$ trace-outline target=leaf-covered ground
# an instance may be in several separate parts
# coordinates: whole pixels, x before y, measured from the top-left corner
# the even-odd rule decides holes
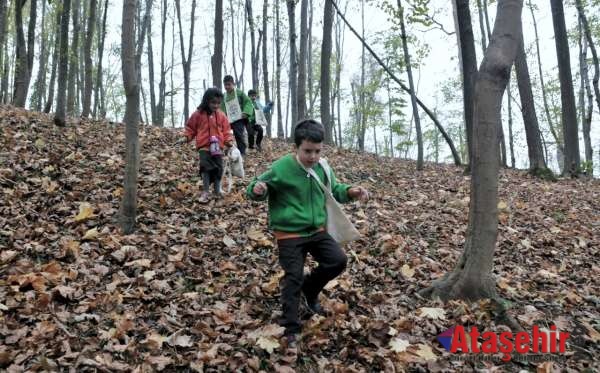
[[[510,313],[529,331],[533,324],[547,328],[552,324],[571,333],[566,354],[559,363],[454,362],[434,337],[454,325],[478,326],[480,331],[505,331],[508,327],[496,324],[488,303],[441,303],[419,298],[416,293],[452,267],[463,246],[468,213],[469,179],[459,168],[428,164],[424,172],[414,172],[414,163],[327,148],[327,156],[342,181],[368,186],[373,198],[367,205],[349,204],[346,209],[363,234],[363,239],[345,248],[350,259],[347,271],[329,286],[321,300],[331,315],[307,320],[297,355],[287,349],[277,326],[279,270],[273,239],[266,227],[266,204],[246,201],[242,193],[249,178],[265,170],[269,163],[290,149],[287,144],[272,141],[264,153],[250,153],[246,163],[247,180],[237,180],[233,193],[208,205],[199,205],[200,184],[197,174],[196,155],[191,147],[173,147],[176,131],[156,128],[142,129],[137,233],[124,237],[117,226],[123,169],[124,127],[108,123],[71,121],[65,129],[53,127],[50,116],[4,107],[0,109],[0,369],[11,371],[33,370],[110,371],[196,370],[213,371],[448,371],[492,368],[501,371],[568,369],[574,371],[599,369],[600,309],[600,184],[596,181],[564,180],[554,183],[538,181],[518,171],[502,171],[500,194],[501,224],[494,266],[500,293],[511,305]]]

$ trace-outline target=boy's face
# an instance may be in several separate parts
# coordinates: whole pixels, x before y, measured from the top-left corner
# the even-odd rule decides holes
[[[220,109],[221,103],[221,98],[217,97],[216,97],[209,101],[209,106],[211,111],[214,112],[215,112]]]
[[[322,143],[317,143],[305,140],[303,140],[299,147],[294,145],[298,158],[302,165],[307,168],[311,168],[318,163],[323,145]]]
[[[257,95],[255,94],[250,95],[249,97],[253,102],[257,99]]]
[[[232,92],[234,89],[234,83],[230,81],[228,81],[224,83],[225,90],[228,92]]]

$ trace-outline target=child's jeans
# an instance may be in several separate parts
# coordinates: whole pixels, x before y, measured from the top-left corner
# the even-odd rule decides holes
[[[301,294],[301,291],[308,300],[314,300],[327,283],[344,271],[347,261],[347,257],[338,244],[327,232],[320,232],[308,237],[284,239],[278,241],[279,255],[279,262],[285,272],[281,297],[283,312],[281,324],[286,330],[286,334],[298,333],[302,330],[298,313]],[[310,253],[319,264],[310,274],[304,276],[304,265],[307,253]]]

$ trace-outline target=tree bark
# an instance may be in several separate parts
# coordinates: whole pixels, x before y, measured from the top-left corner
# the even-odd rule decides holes
[[[291,115],[292,126],[293,128],[298,120],[297,102],[298,88],[297,84],[298,82],[298,68],[297,61],[296,38],[295,13],[295,6],[296,8],[295,0],[286,0],[287,6],[289,26],[289,39],[290,61],[289,76],[290,98],[292,106]],[[330,35],[328,36],[324,34],[324,37],[330,37]],[[326,95],[326,100],[330,96]]]
[[[510,77],[507,86],[507,102],[508,118],[509,140],[509,147],[511,163],[511,168],[515,169],[515,162],[516,164],[514,150],[513,125],[512,108],[510,92],[510,82],[511,84]]]
[[[156,96],[155,88],[154,83],[154,65],[152,39],[152,17],[150,17],[148,25],[147,40],[147,53],[148,73],[150,102],[151,116],[151,120],[152,124],[157,125],[158,123],[157,113]]]
[[[325,131],[325,142],[328,144],[333,144],[333,135],[332,130],[333,124],[331,120],[330,98],[331,70],[330,65],[331,61],[332,41],[333,12],[332,3],[330,0],[326,0],[324,8],[323,33],[323,38],[321,52],[321,72],[320,83],[321,87],[320,100],[320,112],[322,124],[324,125]]]
[[[590,86],[588,72],[587,56],[588,44],[580,11],[578,25],[579,35],[580,61],[579,59],[580,67],[581,82],[580,93],[580,107],[582,128],[585,150],[586,167],[585,171],[593,175],[593,150],[591,140],[591,123],[593,111],[593,97]],[[586,106],[586,97],[587,99],[587,109]]]
[[[223,43],[224,33],[223,10],[223,0],[216,0],[215,5],[215,22],[214,26],[215,40],[213,55],[211,57],[212,74],[213,82],[213,87],[222,88],[222,74],[221,76],[223,61]]]
[[[134,232],[137,209],[137,180],[139,157],[139,143],[138,132],[140,97],[140,93],[136,59],[135,22],[138,0],[124,0],[121,36],[122,70],[123,80],[126,98],[126,110],[124,119],[126,139],[124,185],[124,190],[121,208],[121,227],[124,234],[130,234]]]
[[[67,114],[74,116],[76,113],[76,83],[79,67],[79,60],[78,56],[80,27],[79,22],[79,15],[80,1],[73,1],[72,18],[73,25],[72,30],[72,44],[70,50],[68,83],[67,90]]]
[[[49,113],[53,105],[56,79],[57,70],[59,63],[60,40],[61,28],[61,18],[62,12],[60,11],[61,3],[55,3],[55,7],[59,10],[56,11],[56,27],[54,35],[54,44],[52,58],[52,68],[50,80],[48,88],[48,94],[45,105],[43,109],[44,113]]]
[[[485,54],[485,51],[487,47],[486,36],[485,23],[484,18],[483,9],[481,5],[481,0],[477,0],[476,2],[478,11],[480,29],[481,37],[481,45],[483,54]]]
[[[8,32],[8,13],[7,0],[0,0],[0,71],[2,71],[2,77],[0,80],[0,103],[5,103],[7,99],[6,89],[8,85],[7,74],[5,71],[5,66],[7,66],[7,58],[5,58],[8,48],[6,44],[6,36]]]
[[[358,113],[359,115],[359,122],[358,143],[358,147],[359,151],[364,152],[365,148],[366,119],[365,110],[366,112],[365,103],[365,45],[363,44],[361,52],[361,79],[360,84],[359,99],[360,109]],[[365,0],[361,0],[361,22],[362,36],[363,40],[365,39],[364,4]]]
[[[417,170],[422,170],[424,162],[423,157],[423,141],[420,120],[416,98],[415,88],[413,80],[411,63],[410,58],[404,20],[404,11],[400,0],[398,0],[398,5],[400,13],[401,39],[402,37],[405,65],[405,66],[409,83],[409,87],[411,91],[411,99],[412,109],[415,125],[418,147],[417,166]]]
[[[260,54],[259,49],[256,44],[256,29],[254,21],[252,5],[252,0],[246,0],[246,10],[247,14],[248,24],[250,28],[251,46],[251,59],[252,85],[252,89],[259,91],[260,87],[259,86],[259,58]]]
[[[263,83],[264,89],[263,89],[265,100],[265,104],[271,101],[269,79],[267,47],[268,33],[268,0],[264,0],[263,3],[262,35],[263,40],[262,49],[262,63]],[[267,122],[267,126],[266,130],[268,139],[272,134],[272,118],[271,113],[267,113],[266,116]]]
[[[186,58],[181,19],[180,4],[180,0],[175,0],[179,29],[181,53],[184,77],[184,122],[189,118],[189,97],[190,83],[191,63],[193,51],[193,41],[195,21],[196,0],[192,0],[191,24],[187,57]]]
[[[236,63],[235,46],[235,16],[233,4],[233,0],[229,1],[231,16],[231,37],[232,43],[231,41],[232,61],[235,81],[237,85],[239,82],[237,71]]]
[[[281,139],[284,138],[284,132],[282,115],[281,96],[281,46],[280,23],[280,0],[275,0],[276,23],[276,82],[277,108],[277,137]]]
[[[91,51],[95,31],[96,19],[97,0],[91,0],[89,7],[89,15],[88,15],[84,56],[85,54],[85,78],[82,113],[82,117],[86,118],[90,115],[91,109],[91,102],[93,87],[93,69]]]
[[[598,56],[594,41],[591,32],[588,20],[583,7],[581,0],[576,0],[576,4],[579,16],[581,20],[587,43],[592,55],[592,60],[594,68],[594,75],[592,79],[596,101],[600,111],[600,65]]]
[[[551,6],[555,37],[556,50],[558,61],[560,85],[561,89],[562,121],[565,149],[564,174],[575,178],[580,173],[580,163],[577,116],[570,62],[570,54],[562,0],[551,0]]]
[[[42,10],[41,27],[40,44],[39,61],[38,74],[34,86],[34,92],[31,98],[31,105],[34,111],[42,111],[43,99],[45,95],[46,87],[46,83],[48,52],[47,48],[48,36],[47,38],[48,33],[46,29],[46,10],[47,8],[46,1],[42,1]]]
[[[476,56],[469,4],[469,0],[456,0],[458,24],[458,31],[460,39],[460,53],[462,62],[463,82],[463,105],[467,139],[467,144],[469,163],[471,163],[473,138],[473,114],[474,88],[475,80],[477,73],[477,65]]]
[[[161,29],[161,54],[160,71],[159,94],[159,98],[157,106],[156,123],[160,126],[164,126],[165,111],[166,101],[166,74],[167,72],[165,66],[165,46],[166,26],[168,5],[167,0],[163,0],[162,4]]]
[[[522,0],[499,0],[496,20],[490,44],[486,50],[476,82],[476,90],[474,110],[474,139],[469,218],[469,223],[464,251],[453,271],[433,283],[432,287],[424,290],[421,294],[439,296],[444,300],[457,299],[477,300],[483,298],[496,298],[497,294],[492,270],[498,227],[498,214],[497,210],[498,194],[499,154],[497,134],[501,117],[501,107],[503,95],[509,78],[509,73],[517,52],[518,34],[521,30],[521,22]]]
[[[313,107],[313,98],[314,94],[313,89],[313,33],[313,19],[314,13],[313,0],[309,0],[309,7],[308,34],[308,41],[307,64],[307,77],[308,99],[308,107],[307,112],[308,117],[312,118],[314,116]]]
[[[546,164],[540,134],[538,120],[535,108],[535,104],[528,67],[524,46],[523,34],[521,33],[518,41],[519,45],[515,62],[515,66],[523,119],[528,147],[529,163],[529,169],[532,174],[540,176],[546,174],[551,173]]]
[[[102,64],[103,60],[106,31],[107,12],[109,3],[108,0],[105,0],[103,14],[101,30],[99,34],[98,57],[98,61],[96,75],[96,81],[94,93],[94,111],[93,116],[96,117],[97,115],[97,109],[99,105],[100,111],[100,117],[104,118],[106,114],[105,105],[104,93],[103,80],[103,66]]]
[[[302,0],[300,5],[301,9],[300,16],[300,42],[298,70],[298,92],[296,105],[297,105],[298,120],[306,119],[307,109],[306,102],[307,74],[308,42],[308,0]],[[331,32],[330,30],[329,43],[331,46]],[[331,125],[331,117],[330,119],[330,127]],[[329,13],[333,13],[330,10]],[[330,55],[331,53],[331,47],[330,49]]]
[[[58,82],[57,93],[57,99],[54,120],[55,125],[63,127],[66,123],[65,121],[66,101],[65,103],[68,72],[69,62],[69,51],[68,38],[71,0],[63,0],[62,3],[60,39],[60,48]]]
[[[32,72],[34,53],[34,49],[36,17],[36,0],[31,0],[30,13],[27,42],[26,46],[23,28],[22,11],[27,0],[16,0],[15,11],[16,45],[16,51],[17,63],[15,69],[13,104],[18,107],[25,107]]]

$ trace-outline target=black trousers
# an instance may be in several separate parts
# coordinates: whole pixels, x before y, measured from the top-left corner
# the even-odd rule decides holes
[[[261,125],[249,123],[248,126],[248,147],[253,150],[255,143],[255,135],[256,137],[256,146],[260,151],[261,147],[261,144],[264,136],[263,129]]]
[[[245,155],[246,151],[246,140],[244,134],[244,132],[248,125],[248,119],[241,119],[231,124],[231,128],[233,129],[234,135],[236,142],[237,147],[242,155]]]
[[[283,313],[280,324],[286,328],[286,334],[297,333],[301,331],[301,323],[298,315],[301,293],[302,292],[308,300],[315,299],[328,282],[343,272],[347,263],[347,257],[338,244],[327,232],[321,232],[308,237],[278,240],[279,256],[279,262],[285,272],[281,297]],[[303,271],[307,253],[311,254],[318,263],[318,267],[305,277]]]

